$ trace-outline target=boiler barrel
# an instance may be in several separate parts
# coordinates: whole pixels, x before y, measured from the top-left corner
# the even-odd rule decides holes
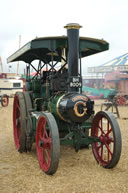
[[[58,96],[51,101],[50,100],[48,107],[49,105],[49,111],[54,114],[54,115],[57,119],[58,117],[62,120],[66,122],[72,122],[81,123],[85,121],[93,114],[94,114],[93,107],[94,102],[92,101],[85,95],[77,93],[76,94],[72,93],[68,93],[63,95],[62,94],[59,98]]]

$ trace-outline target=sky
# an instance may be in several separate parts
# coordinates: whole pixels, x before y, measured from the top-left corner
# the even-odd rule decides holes
[[[82,63],[82,71],[83,75],[87,72],[87,68],[93,66],[98,66],[108,61],[126,53],[128,53],[128,24],[127,20],[128,16],[128,0],[62,0],[22,0],[5,0],[1,2],[0,19],[0,57],[1,55],[4,71],[5,72],[17,72],[17,63],[13,63],[7,64],[7,58],[16,51],[19,47],[19,36],[21,36],[21,46],[22,46],[36,37],[55,36],[66,35],[66,31],[64,26],[69,23],[78,23],[83,26],[80,30],[80,36],[90,37],[94,38],[103,39],[109,42],[109,50],[92,56],[86,57]],[[22,74],[25,67],[25,63],[20,62],[20,68],[19,70]],[[9,68],[10,64],[13,67]],[[1,73],[1,66],[0,71]]]

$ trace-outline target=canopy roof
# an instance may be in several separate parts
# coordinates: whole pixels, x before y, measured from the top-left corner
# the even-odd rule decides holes
[[[46,63],[52,61],[52,59],[55,61],[61,61],[61,57],[63,48],[65,48],[67,54],[68,45],[67,36],[56,36],[58,37],[53,37],[37,38],[29,42],[24,46],[22,47],[9,57],[8,56],[7,62],[22,61],[27,62],[25,63],[30,63],[34,60],[36,59],[44,61]],[[109,45],[106,41],[102,40],[85,37],[80,37],[80,51],[81,57],[84,57],[101,52],[109,49]]]
[[[97,67],[90,67],[88,68],[88,72],[95,73],[110,72],[117,71],[128,72],[128,53],[127,53],[123,55],[122,55],[107,62]]]

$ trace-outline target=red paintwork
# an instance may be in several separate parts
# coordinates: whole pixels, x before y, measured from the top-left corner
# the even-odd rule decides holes
[[[114,148],[113,149],[114,143],[114,138],[112,129],[109,120],[102,116],[99,116],[95,121],[94,127],[92,127],[92,137],[99,137],[100,139],[100,143],[98,142],[92,144],[92,149],[95,157],[97,161],[100,165],[104,166],[104,167],[108,165],[112,159]],[[106,122],[106,125],[103,124]]]
[[[48,127],[46,118],[43,115],[39,118],[36,132],[36,141],[37,155],[40,166],[41,169],[45,172],[47,172],[49,170],[51,163],[51,156],[52,144],[51,131],[47,130],[46,127]],[[41,144],[41,143],[43,143],[42,147]]]
[[[19,105],[18,98],[16,95],[14,99],[13,110],[13,130],[14,140],[16,147],[17,150],[19,150],[20,144],[21,128],[21,120],[20,109]]]

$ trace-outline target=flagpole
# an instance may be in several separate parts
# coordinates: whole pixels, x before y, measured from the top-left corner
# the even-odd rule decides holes
[[[21,35],[19,35],[19,49],[21,46]],[[19,73],[19,62],[18,60],[17,67],[17,76]]]
[[[3,74],[3,65],[2,60],[0,55],[0,59],[1,71]]]

